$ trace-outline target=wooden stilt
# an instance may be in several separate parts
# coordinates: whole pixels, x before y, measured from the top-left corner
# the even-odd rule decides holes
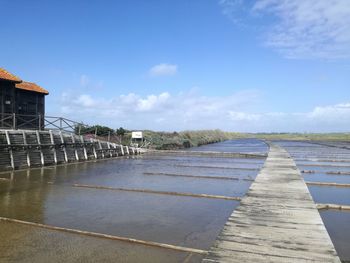
[[[85,160],[88,160],[87,152],[85,143],[84,138],[81,134],[80,139],[81,143],[83,144],[83,148],[84,156]]]
[[[53,148],[52,150],[53,150],[54,159],[54,163],[56,164],[58,163],[57,156],[57,152],[56,150],[54,138],[52,130],[49,130],[50,138],[51,143]]]
[[[102,158],[104,159],[105,157],[101,142],[102,141],[98,140],[99,149],[101,153]]]
[[[74,134],[72,132],[71,137],[74,149],[75,157],[78,162],[79,160],[79,156],[77,151],[77,147]]]
[[[45,165],[44,154],[43,154],[41,142],[40,135],[39,131],[36,131],[37,140],[40,152],[41,161],[41,165],[43,166]]]
[[[9,135],[9,131],[6,130],[5,133],[8,146],[10,158],[10,164],[12,169],[15,169],[14,159],[13,152],[11,145],[11,143]]]
[[[92,144],[93,152],[95,159],[99,159],[98,158],[96,150],[95,142],[92,138],[90,139]]]
[[[30,167],[31,165],[29,151],[27,142],[26,135],[25,131],[22,131],[23,141],[25,146],[26,146],[25,148],[26,152],[27,166]]]
[[[65,162],[68,163],[68,158],[66,148],[65,143],[62,132],[61,130],[59,134],[60,134],[60,135],[62,146],[62,147],[64,154]]]

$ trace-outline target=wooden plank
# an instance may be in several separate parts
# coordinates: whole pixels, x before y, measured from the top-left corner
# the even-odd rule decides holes
[[[264,166],[250,188],[246,196],[242,199],[240,204],[230,217],[203,262],[302,262],[340,262],[331,240],[306,185],[297,168],[294,161],[284,149],[270,143],[270,150]]]

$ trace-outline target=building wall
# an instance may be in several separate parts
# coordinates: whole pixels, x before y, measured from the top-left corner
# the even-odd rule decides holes
[[[1,81],[0,79],[0,97],[1,107],[0,112],[3,113],[12,113],[14,112],[15,102],[15,93],[14,95],[15,89],[15,83],[7,81]]]
[[[15,90],[16,98],[15,97],[16,102],[15,106],[16,110],[15,113],[19,114],[32,115],[36,115],[40,114],[44,116],[45,112],[44,108],[45,100],[44,94],[35,92],[32,92],[24,90],[17,89]]]
[[[14,127],[22,129],[38,129],[44,127],[45,103],[45,95],[41,93],[33,92],[16,88],[15,87],[15,83],[7,81],[0,81],[0,100],[1,106],[0,111],[1,117],[0,126],[3,128],[12,128]],[[8,116],[13,113],[16,113],[16,122],[14,123],[13,119]],[[41,115],[40,119],[33,116]],[[24,115],[32,115],[30,116],[22,116]]]

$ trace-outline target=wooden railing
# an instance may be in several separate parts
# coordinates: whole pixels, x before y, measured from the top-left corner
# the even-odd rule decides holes
[[[46,116],[38,114],[39,115],[30,115],[11,113],[2,113],[0,116],[0,129],[11,129],[15,130],[19,129],[36,130],[42,130],[47,129],[54,130],[58,130],[70,132],[74,132],[77,130],[79,131],[81,127],[88,128],[89,126],[81,122],[78,122],[62,117]]]
[[[28,115],[12,113],[4,113],[0,115],[0,129],[4,129],[19,130],[17,129],[26,130],[57,130],[72,133],[79,135],[90,135],[95,138],[99,137],[108,141],[119,141],[119,138],[113,134],[110,133],[102,134],[97,130],[96,126],[94,127],[88,125],[81,122],[79,122],[62,117],[37,115]]]

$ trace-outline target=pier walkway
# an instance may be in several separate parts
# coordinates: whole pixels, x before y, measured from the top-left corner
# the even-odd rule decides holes
[[[271,144],[267,159],[262,169],[238,208],[232,214],[203,262],[207,263],[218,262],[340,262],[333,245],[307,187],[290,155],[281,147]]]

